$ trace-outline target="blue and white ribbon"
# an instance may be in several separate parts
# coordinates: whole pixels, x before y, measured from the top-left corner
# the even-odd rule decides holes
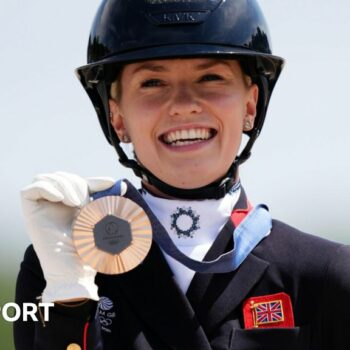
[[[126,183],[127,189],[125,196],[141,206],[148,216],[152,224],[154,240],[164,252],[190,269],[202,273],[224,273],[236,270],[243,262],[255,247],[270,233],[272,226],[272,220],[270,214],[266,205],[260,204],[255,207],[233,231],[233,243],[234,249],[221,255],[214,260],[208,261],[199,261],[192,259],[180,251],[173,242],[164,228],[148,206],[137,189],[131,183],[126,180],[120,180],[111,188],[93,195],[94,199],[100,198],[104,196],[119,195],[123,192]]]

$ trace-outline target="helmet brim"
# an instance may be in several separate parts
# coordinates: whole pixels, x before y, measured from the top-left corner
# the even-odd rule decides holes
[[[192,57],[217,57],[217,56],[235,59],[242,59],[246,58],[256,59],[260,59],[263,65],[264,73],[270,75],[270,79],[274,80],[278,78],[278,76],[284,65],[284,59],[278,56],[262,53],[248,48],[236,47],[222,45],[200,44],[181,44],[177,45],[166,45],[154,47],[148,47],[136,50],[118,53],[114,55],[108,56],[101,60],[79,67],[76,71],[79,76],[84,76],[86,82],[86,73],[93,71],[95,67],[104,66],[109,66],[113,64],[124,64],[153,59],[179,58]]]

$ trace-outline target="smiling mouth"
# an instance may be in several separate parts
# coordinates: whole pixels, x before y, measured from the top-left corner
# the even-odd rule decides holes
[[[207,128],[192,128],[190,129],[186,129],[171,131],[160,136],[160,140],[167,145],[175,147],[178,147],[190,145],[198,143],[212,139],[216,135],[217,131],[215,129]]]

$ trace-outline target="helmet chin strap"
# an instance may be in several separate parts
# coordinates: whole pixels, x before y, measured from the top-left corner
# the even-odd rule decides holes
[[[164,182],[158,178],[153,174],[146,169],[139,166],[139,169],[133,168],[134,173],[148,183],[152,185],[165,194],[175,198],[184,199],[193,199],[197,200],[210,199],[219,199],[223,197],[232,189],[235,184],[235,176],[238,171],[233,163],[229,170],[224,177],[220,179],[205,186],[197,188],[189,189],[184,189],[172,186]]]
[[[246,161],[250,157],[252,148],[256,139],[259,135],[261,129],[259,125],[255,125],[253,130],[249,134],[249,139],[241,154],[237,156],[224,176],[220,179],[205,186],[192,189],[184,189],[175,187],[168,184],[161,180],[147,169],[143,167],[134,159],[129,159],[120,145],[120,141],[110,123],[108,121],[110,140],[116,151],[119,156],[119,162],[124,166],[133,170],[134,174],[155,187],[163,193],[169,196],[181,199],[192,199],[196,200],[211,199],[219,199],[223,197],[233,188],[236,183],[236,178],[239,165]],[[97,88],[102,98],[102,103],[105,110],[106,117],[109,118],[109,108],[107,88],[104,80],[100,80],[97,84]],[[267,103],[265,89],[266,79],[262,79],[262,85],[260,103],[261,103],[260,110],[261,116],[260,120],[264,120],[267,107]]]
[[[165,194],[169,196],[181,199],[192,199],[196,200],[211,199],[219,199],[225,196],[237,183],[237,171],[239,165],[249,158],[250,154],[248,150],[241,154],[245,157],[238,156],[232,164],[224,176],[218,180],[202,187],[190,189],[185,189],[172,186],[161,180],[147,169],[143,167],[136,161],[128,158],[121,147],[118,139],[114,136],[113,144],[120,158],[119,159],[120,163],[124,166],[132,169],[135,175],[139,177]],[[250,147],[251,149],[252,143]]]

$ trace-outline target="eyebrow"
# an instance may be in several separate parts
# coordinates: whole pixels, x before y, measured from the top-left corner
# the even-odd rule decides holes
[[[196,66],[196,67],[198,70],[202,70],[210,68],[217,65],[222,65],[220,64],[227,66],[227,67],[231,67],[229,63],[229,62],[225,61],[227,60],[218,59],[216,60],[205,62]]]
[[[132,73],[134,74],[138,72],[143,70],[147,70],[155,72],[163,72],[168,70],[162,65],[158,65],[153,63],[145,62],[147,63],[142,64],[134,69]]]
[[[140,71],[145,70],[151,71],[154,72],[164,72],[169,71],[166,67],[165,65],[154,64],[154,63],[149,62],[145,62],[139,66],[134,69],[132,73],[134,74]],[[212,67],[218,65],[224,65],[228,67],[230,67],[230,63],[225,60],[217,59],[219,60],[212,60],[196,65],[195,68],[197,70],[204,70]]]

